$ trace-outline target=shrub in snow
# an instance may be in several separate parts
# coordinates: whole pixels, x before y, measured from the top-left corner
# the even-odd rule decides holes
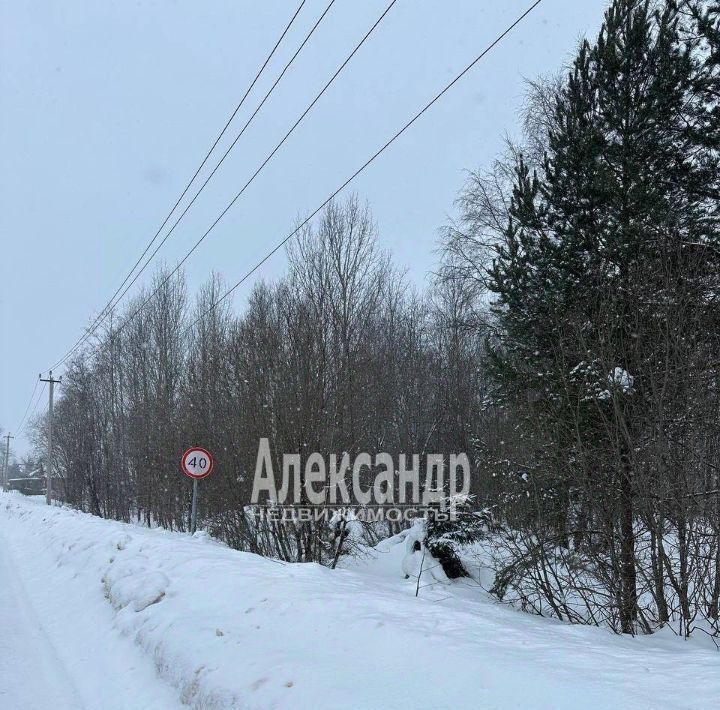
[[[369,554],[371,549],[385,536],[386,528],[376,523],[369,523],[360,519],[356,511],[351,509],[341,509],[334,512],[327,525],[327,533],[329,537],[329,549],[332,554],[330,565],[333,570],[339,561],[340,556],[363,556]]]
[[[451,579],[470,576],[463,564],[460,555],[461,548],[481,540],[486,530],[492,526],[492,521],[488,511],[475,512],[470,509],[471,496],[459,495],[447,498],[446,503],[449,510],[454,514],[451,519],[444,520],[437,516],[429,516],[427,523],[427,546],[431,553],[440,563],[446,575]]]
[[[353,541],[360,543],[364,541],[364,530],[363,525],[353,510],[337,510],[333,515],[328,522],[328,526],[333,536],[335,546],[340,545],[340,540],[345,541]]]
[[[461,559],[462,548],[481,540],[487,530],[493,527],[492,519],[488,511],[475,512],[470,509],[470,496],[454,496],[445,500],[448,511],[453,513],[452,519],[442,520],[440,516],[430,515],[424,520],[416,520],[413,525],[405,534],[405,555],[402,562],[402,570],[406,577],[418,577],[421,573],[426,571],[438,581],[470,576]]]
[[[427,546],[427,520],[415,520],[413,526],[405,533],[405,554],[402,561],[402,569],[406,579],[412,577],[418,579],[423,576],[431,581],[446,583],[450,580],[445,573],[441,561],[433,555]]]

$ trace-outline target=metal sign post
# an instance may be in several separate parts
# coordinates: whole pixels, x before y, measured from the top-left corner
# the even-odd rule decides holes
[[[196,532],[197,524],[197,509],[198,487],[198,480],[194,478],[193,483],[192,505],[191,510],[191,534],[194,534]]]
[[[183,454],[181,461],[181,470],[187,476],[193,479],[193,488],[191,514],[191,534],[196,533],[197,521],[198,481],[209,476],[212,472],[214,465],[214,460],[210,452],[203,448],[199,447],[192,447]]]

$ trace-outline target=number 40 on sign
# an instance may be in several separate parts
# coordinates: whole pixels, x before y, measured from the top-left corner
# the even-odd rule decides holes
[[[197,521],[198,487],[198,481],[207,477],[212,473],[214,462],[212,455],[206,449],[199,447],[192,447],[185,452],[181,459],[181,469],[184,474],[193,480],[193,488],[191,512],[190,527],[191,534],[196,533]]]
[[[185,452],[181,460],[181,468],[184,474],[189,477],[196,480],[202,479],[210,475],[212,471],[214,463],[212,455],[206,449],[198,447],[192,447]]]

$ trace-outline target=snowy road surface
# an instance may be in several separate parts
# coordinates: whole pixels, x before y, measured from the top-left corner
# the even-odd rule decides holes
[[[44,632],[32,608],[27,600],[27,595],[5,545],[0,542],[0,663],[0,707],[5,709],[22,710],[75,710],[83,705],[71,679],[67,674],[52,644]]]
[[[101,586],[73,573],[75,584],[63,584],[56,567],[42,552],[46,546],[41,536],[28,531],[34,545],[23,545],[8,535],[7,521],[0,517],[0,710],[178,710],[183,707],[176,692],[159,678],[152,662],[130,639],[124,637],[113,627],[111,609],[92,601],[102,596]]]
[[[200,533],[196,537],[108,521],[59,507],[48,509],[42,501],[0,492],[0,586],[0,649],[2,653],[0,710],[84,708],[88,710],[164,710],[182,707],[202,709],[374,710],[413,708],[419,710],[588,710],[619,708],[626,710],[709,710],[720,706],[720,655],[708,637],[683,641],[666,632],[643,638],[616,636],[603,629],[574,626],[513,611],[498,604],[476,587],[464,583],[428,586],[415,598],[415,581],[403,579],[400,568],[404,545],[385,540],[369,558],[334,571],[312,564],[284,564],[231,550]]]

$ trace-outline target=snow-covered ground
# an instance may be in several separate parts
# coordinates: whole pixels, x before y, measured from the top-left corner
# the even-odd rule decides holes
[[[68,677],[54,647],[45,634],[32,608],[26,600],[26,593],[14,567],[8,558],[6,548],[0,545],[0,657],[0,708],[47,708],[55,706],[62,708],[73,708],[79,701],[72,679]]]
[[[0,705],[3,709],[150,708],[322,708],[717,708],[720,701],[720,654],[709,639],[679,640],[669,632],[637,639],[615,636],[602,629],[573,626],[523,614],[493,603],[472,580],[424,586],[416,599],[414,579],[405,580],[400,570],[405,546],[397,539],[383,542],[369,558],[334,571],[315,565],[290,565],[231,550],[198,533],[195,537],[106,521],[14,494],[0,494]]]

